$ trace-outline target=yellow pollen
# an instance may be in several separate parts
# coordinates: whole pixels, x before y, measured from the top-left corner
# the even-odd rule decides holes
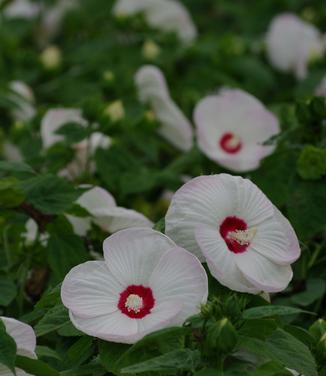
[[[136,294],[130,294],[126,300],[125,305],[126,309],[127,307],[128,312],[133,311],[136,313],[139,313],[143,306],[143,298]]]
[[[230,138],[227,142],[227,146],[230,148],[236,148],[241,142],[241,141],[240,137],[239,137],[235,135],[233,135],[232,138]]]
[[[255,236],[257,232],[257,227],[253,227],[253,228],[245,230],[237,230],[230,232],[229,231],[228,238],[237,242],[241,245],[249,245],[252,240]]]

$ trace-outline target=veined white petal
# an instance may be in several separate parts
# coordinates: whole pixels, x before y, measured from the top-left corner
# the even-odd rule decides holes
[[[287,265],[283,266],[274,263],[265,257],[258,253],[248,249],[245,253],[237,254],[235,260],[238,267],[249,281],[258,289],[267,292],[278,292],[284,290],[288,285],[291,280],[293,275],[291,267]]]
[[[125,229],[132,227],[153,227],[153,223],[149,220],[142,214],[134,210],[121,207],[112,207],[109,209],[100,209],[94,210],[93,214],[95,218],[94,222],[105,231],[112,233]]]
[[[174,301],[179,303],[183,306],[176,318],[175,316],[175,324],[180,325],[189,317],[199,312],[201,304],[206,303],[208,292],[208,284],[206,272],[198,259],[193,255],[180,247],[176,247],[171,249],[161,257],[150,278],[149,284],[153,291],[156,300],[158,304]]]
[[[138,339],[138,333],[137,320],[129,318],[118,310],[109,314],[88,318],[81,318],[70,311],[70,319],[76,328],[87,334],[107,341],[123,343],[135,343]]]
[[[75,267],[68,273],[63,282],[61,290],[61,298],[64,305],[76,316],[80,318],[92,318],[103,315],[109,314],[116,311],[120,294],[124,287],[112,274],[104,261],[90,261]]]
[[[16,344],[17,348],[17,353],[31,358],[35,358],[36,338],[33,328],[29,325],[15,319],[1,316],[0,319],[4,324],[6,328],[6,332],[13,338]]]
[[[218,230],[219,226],[225,217],[233,215],[236,209],[236,184],[232,181],[228,183],[228,175],[220,174],[221,175],[203,176],[192,179],[180,188],[173,197],[165,219],[165,233],[169,236],[179,245],[195,254],[201,261],[205,260],[195,238],[195,228],[202,224]]]
[[[197,241],[201,249],[204,254],[210,271],[215,278],[223,285],[235,291],[253,293],[259,293],[260,291],[246,279],[242,272],[238,268],[235,260],[238,255],[233,253],[228,249],[226,244],[216,229],[203,226],[199,226],[195,232]]]
[[[114,198],[109,192],[102,188],[96,186],[81,195],[77,201],[78,204],[84,208],[91,214],[95,217],[98,210],[110,210],[116,206],[116,203]]]
[[[104,253],[104,257],[109,269],[119,282],[126,287],[129,285],[142,285],[148,287],[149,279],[155,266],[163,254],[171,248],[175,247],[175,243],[166,236],[158,232],[148,228],[130,228],[115,233],[105,240],[103,245]]]

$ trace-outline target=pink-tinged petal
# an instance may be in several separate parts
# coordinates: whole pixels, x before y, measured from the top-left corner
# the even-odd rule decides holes
[[[68,273],[63,282],[61,290],[61,298],[64,305],[75,315],[81,318],[90,318],[107,314],[114,312],[118,309],[117,307],[120,293],[124,288],[110,272],[104,261],[90,261],[75,267]]]
[[[126,287],[129,285],[143,285],[147,287],[152,272],[162,255],[168,250],[175,247],[175,243],[166,236],[158,232],[148,228],[129,228],[118,232],[112,235],[104,241],[103,247],[105,260],[110,271],[121,284]]]
[[[161,124],[159,131],[160,135],[169,141],[173,145],[181,150],[186,151],[190,149],[193,145],[193,130],[191,124],[180,109],[171,98],[164,75],[156,66],[146,65],[139,69],[135,76],[135,80],[140,100],[145,103],[149,104],[152,108],[157,118]]]
[[[114,198],[109,192],[104,189],[100,187],[94,187],[89,190],[81,195],[78,200],[77,203],[84,208],[91,214],[96,217],[96,211],[100,209],[107,209],[109,210],[117,205]]]
[[[159,304],[172,301],[181,303],[182,308],[175,320],[175,324],[181,324],[189,317],[199,312],[201,304],[206,303],[208,292],[208,284],[206,272],[198,259],[193,255],[182,248],[178,247],[171,249],[162,256],[155,268],[150,278],[149,284],[153,291],[157,303]]]
[[[259,100],[248,93],[238,89],[223,89],[218,94],[209,96],[201,100],[197,105],[194,112],[194,119],[196,127],[198,146],[205,155],[230,170],[242,172],[256,169],[259,166],[262,159],[273,152],[275,147],[274,145],[264,145],[264,142],[280,132],[279,121],[272,113],[267,110]],[[235,143],[230,150],[225,146],[225,137],[229,138]]]
[[[17,349],[17,353],[31,358],[35,358],[36,338],[33,328],[29,325],[12,318],[4,317],[0,317],[6,328],[7,333],[13,338],[16,343]]]
[[[196,230],[196,238],[201,250],[205,256],[209,269],[213,276],[223,285],[235,291],[253,293],[259,293],[259,290],[248,281],[237,266],[235,259],[238,255],[233,253],[227,248],[226,244],[216,229],[210,228],[203,226],[199,226]]]
[[[83,126],[87,125],[86,121],[82,117],[81,110],[77,109],[69,109],[62,108],[58,109],[52,109],[47,111],[43,118],[41,122],[41,136],[43,144],[43,147],[47,149],[57,142],[62,141],[64,137],[55,133],[57,130],[65,124],[72,122],[80,124]]]
[[[249,281],[258,289],[265,292],[280,292],[286,288],[291,280],[293,275],[291,267],[286,265],[284,266],[276,264],[258,253],[248,249],[245,253],[237,254],[235,260],[238,267],[242,272],[247,280]]]
[[[193,253],[203,262],[204,258],[195,238],[195,228],[202,224],[218,231],[219,225],[224,218],[230,215],[233,215],[236,208],[236,202],[234,198],[236,194],[236,186],[235,181],[229,181],[228,175],[224,174],[219,175],[203,176],[192,179],[180,188],[173,197],[165,219],[165,232],[170,237],[180,246]]]
[[[113,207],[109,209],[100,209],[94,210],[93,214],[95,217],[94,222],[105,231],[112,233],[125,229],[132,227],[146,227],[153,228],[153,223],[142,214],[134,210],[128,209],[121,207]]]
[[[138,339],[138,333],[137,320],[129,318],[129,317],[121,313],[119,309],[115,312],[105,315],[87,318],[81,318],[73,314],[70,310],[70,319],[75,327],[79,330],[89,335],[108,341],[122,343],[135,343]]]

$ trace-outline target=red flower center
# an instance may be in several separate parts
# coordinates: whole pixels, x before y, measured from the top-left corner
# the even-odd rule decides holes
[[[219,141],[220,146],[224,152],[225,151],[226,153],[233,154],[238,153],[242,148],[242,143],[240,138],[234,134],[230,132],[223,134]]]
[[[154,306],[155,302],[151,288],[140,285],[129,285],[124,291],[120,293],[120,298],[118,303],[118,307],[122,313],[126,315],[131,318],[140,319],[144,317],[149,314]]]
[[[220,226],[219,230],[222,237],[226,243],[230,251],[236,253],[241,253],[246,251],[250,243],[246,238],[246,234],[251,230],[246,231],[247,229],[247,225],[245,221],[235,216],[228,216],[223,222]]]

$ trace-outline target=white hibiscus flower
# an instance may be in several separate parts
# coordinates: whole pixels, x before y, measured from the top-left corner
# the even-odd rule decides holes
[[[198,145],[200,149],[206,156],[229,170],[237,172],[242,172],[252,170],[258,168],[262,159],[272,153],[275,149],[275,145],[264,145],[264,142],[280,132],[278,119],[269,111],[264,106],[258,99],[248,93],[238,89],[223,89],[218,94],[209,96],[201,100],[197,105],[194,111],[194,120],[196,127]]]
[[[300,257],[300,249],[297,237],[289,222],[259,189],[256,185],[246,179],[225,174],[198,177],[188,182],[176,192],[166,215],[166,234],[172,238],[177,244],[187,249],[196,255],[202,260],[206,260],[212,275],[222,284],[236,291],[252,293],[269,292],[276,292],[284,290],[292,278],[292,270],[290,265]]]
[[[154,230],[143,228],[134,228],[118,232],[105,240],[104,245],[104,261],[90,261],[75,267],[67,275],[62,285],[61,294],[63,303],[69,310],[72,323],[80,330],[89,335],[113,342],[128,343],[134,343],[153,331],[176,325],[182,325],[187,318],[199,312],[201,304],[206,302],[208,292],[207,277],[205,271],[197,258],[185,250],[176,246],[174,242],[164,235]]]

